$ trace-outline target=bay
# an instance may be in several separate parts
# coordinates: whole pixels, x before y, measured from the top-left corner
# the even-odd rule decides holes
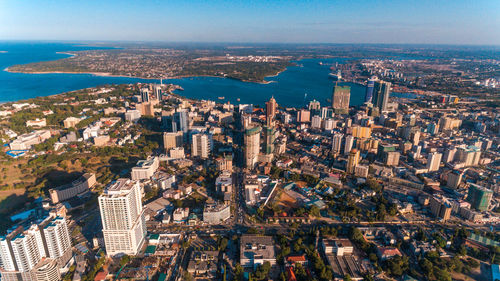
[[[267,83],[259,83],[243,82],[235,79],[212,77],[194,77],[163,80],[163,83],[173,83],[181,86],[184,90],[175,93],[189,98],[214,100],[220,102],[225,102],[229,101],[234,104],[249,103],[262,105],[273,95],[279,105],[290,107],[301,107],[305,105],[311,100],[316,99],[323,105],[328,105],[327,99],[331,98],[334,83],[328,76],[330,71],[329,67],[337,62],[342,63],[346,59],[306,59],[296,62],[296,66],[291,66],[276,76],[266,78]],[[67,58],[72,51],[103,49],[103,47],[93,47],[64,43],[34,42],[0,42],[0,59],[0,102],[16,101],[41,96],[46,96],[85,88],[112,84],[135,83],[159,83],[159,80],[144,79],[125,77],[98,76],[90,74],[62,74],[58,73],[40,74],[11,73],[4,70],[11,65]],[[351,86],[351,99],[350,104],[354,106],[362,104],[364,100],[365,86],[352,83],[340,83]]]

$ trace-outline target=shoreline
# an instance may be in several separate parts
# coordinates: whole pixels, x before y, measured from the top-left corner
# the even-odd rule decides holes
[[[152,78],[133,76],[118,75],[109,73],[99,72],[82,72],[60,71],[36,71],[32,72],[20,71],[13,71],[6,67],[3,71],[11,73],[34,74],[88,74],[96,76],[105,77],[115,77],[132,78],[148,80],[157,80],[164,79],[162,80],[181,79],[187,78],[206,77],[220,78],[227,79],[231,79],[247,83],[268,84],[278,82],[276,81],[269,81],[265,80],[259,81],[245,80],[233,77],[228,76],[204,75],[181,75],[169,77],[159,78]],[[288,69],[288,67],[274,75],[264,77],[264,79],[270,77],[275,77]]]

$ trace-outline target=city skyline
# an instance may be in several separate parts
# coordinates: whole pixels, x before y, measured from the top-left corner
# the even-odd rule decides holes
[[[462,1],[450,3],[429,1],[409,2],[379,1],[375,3],[368,1],[357,1],[350,3],[331,1],[296,1],[292,3],[279,1],[268,3],[263,1],[237,2],[219,1],[195,1],[191,3],[147,1],[139,5],[131,1],[99,3],[95,1],[75,2],[48,1],[43,4],[33,1],[9,2],[0,0],[0,40],[63,40],[192,42],[276,43],[356,43],[419,44],[500,45],[500,19],[496,16],[500,10],[500,4],[495,1],[477,1],[473,3]]]

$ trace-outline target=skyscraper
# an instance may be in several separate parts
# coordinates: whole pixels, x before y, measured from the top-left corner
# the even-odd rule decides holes
[[[468,191],[467,200],[471,205],[471,207],[472,207],[480,211],[484,211],[488,210],[493,195],[493,191],[481,186],[474,184],[471,183]]]
[[[157,100],[161,100],[162,92],[162,90],[161,85],[156,84],[153,86],[154,96]]]
[[[334,109],[335,113],[344,114],[348,113],[349,109],[350,95],[350,87],[348,86],[335,86],[334,89],[332,97],[332,108]]]
[[[387,110],[387,105],[389,100],[391,84],[390,82],[380,81],[375,81],[374,84],[373,96],[372,101],[373,105],[379,109],[381,113],[382,112]]]
[[[264,148],[264,153],[267,155],[274,153],[275,147],[274,145],[276,137],[276,133],[277,133],[276,129],[272,126],[264,126],[264,143],[265,141]]]
[[[273,96],[271,99],[267,102],[266,103],[266,122],[268,126],[272,124],[273,124],[276,114],[277,106],[278,106],[276,101]]]
[[[352,149],[349,153],[346,169],[346,172],[349,174],[353,174],[355,170],[355,168],[358,164],[360,159],[360,151],[356,149]]]
[[[134,255],[138,253],[145,241],[146,227],[139,182],[121,178],[108,185],[105,189],[103,194],[98,197],[105,245],[107,256],[113,256],[119,254],[123,254]]]
[[[141,101],[144,103],[146,103],[150,101],[150,95],[149,97],[150,92],[149,89],[145,88],[141,88],[140,91]]]
[[[39,224],[33,224],[26,230],[21,226],[6,236],[0,237],[0,260],[2,271],[2,280],[27,280],[32,281],[37,280],[35,276],[42,275],[48,272],[45,267],[45,263],[49,262],[53,265],[50,270],[51,276],[55,278],[49,280],[59,280],[60,276],[59,268],[63,267],[72,257],[71,239],[69,233],[66,219],[62,217],[49,216]]]
[[[343,138],[343,134],[339,133],[335,133],[333,136],[332,147],[332,152],[335,154],[339,154],[341,150],[341,147]]]
[[[351,135],[347,135],[345,139],[344,154],[344,155],[348,155],[352,148],[354,144],[354,140],[355,138]]]
[[[374,90],[374,85],[376,80],[375,78],[371,78],[369,79],[368,79],[366,88],[365,97],[365,102],[372,103],[373,94]]]
[[[257,126],[246,130],[244,137],[244,147],[245,165],[247,168],[252,169],[254,168],[257,161],[260,149],[260,137],[261,127]]]
[[[439,169],[442,156],[442,154],[437,152],[433,152],[435,153],[431,153],[428,155],[427,164],[427,168],[429,172],[438,171]]]
[[[460,186],[463,174],[459,171],[458,170],[454,170],[448,174],[447,181],[447,187],[453,188],[455,189],[459,187]]]
[[[185,111],[179,111],[174,113],[168,112],[163,112],[161,118],[162,125],[164,129],[168,132],[174,132],[183,131],[181,132],[187,133],[189,129],[189,117],[187,112]]]
[[[205,134],[199,133],[192,136],[192,148],[191,152],[192,156],[198,157],[206,159],[209,155],[211,150],[212,144],[212,136],[209,134]]]

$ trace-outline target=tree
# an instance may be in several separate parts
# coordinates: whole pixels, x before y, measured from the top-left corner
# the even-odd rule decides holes
[[[345,281],[352,281],[351,276],[348,274],[346,274],[343,279]]]
[[[421,267],[424,274],[427,278],[428,279],[430,279],[431,276],[433,276],[433,266],[432,262],[425,258],[424,258],[419,261],[420,268]]]
[[[243,280],[243,269],[241,265],[239,264],[241,263],[237,263],[235,267],[234,276],[235,274],[235,280],[239,280],[237,281]]]
[[[315,217],[319,217],[321,216],[320,214],[320,210],[316,205],[312,205],[314,206],[311,206],[310,210],[310,214]]]
[[[271,268],[271,266],[270,262],[266,261],[262,264],[257,266],[257,268],[254,274],[256,280],[264,280],[268,275]]]
[[[120,262],[120,266],[121,266],[125,265],[129,263],[131,259],[130,256],[126,255],[125,255],[121,257]]]
[[[460,256],[466,256],[467,254],[467,250],[464,244],[462,244],[459,249],[458,252]]]
[[[226,248],[228,244],[228,239],[224,237],[221,240],[220,238],[219,245],[219,251],[225,251]]]

